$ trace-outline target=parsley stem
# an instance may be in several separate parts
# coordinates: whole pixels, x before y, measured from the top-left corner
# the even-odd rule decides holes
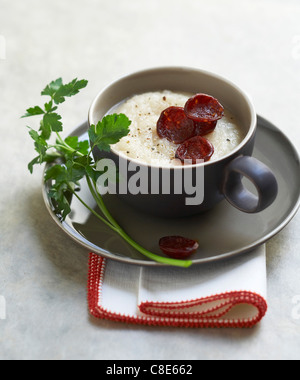
[[[110,223],[119,229],[121,228],[112,216],[106,207],[103,201],[102,197],[97,190],[97,189],[94,182],[94,187],[91,180],[88,176],[86,177],[89,188],[97,204],[104,215],[109,221]]]
[[[63,145],[65,145],[65,143],[62,138],[58,132],[56,132],[57,140]]]
[[[78,194],[73,190],[72,191],[72,192],[79,201],[94,215],[98,218],[109,227],[118,232],[118,230],[112,225],[101,216],[94,210],[86,204]]]
[[[135,241],[123,230],[112,216],[105,205],[103,201],[102,197],[99,193],[94,187],[90,178],[87,176],[86,178],[90,191],[102,213],[107,219],[110,222],[106,224],[111,226],[122,238],[134,248],[142,254],[147,257],[157,262],[174,266],[182,267],[186,268],[192,266],[192,261],[186,260],[180,260],[163,257],[155,254],[149,251],[140,245]]]
[[[81,152],[77,151],[68,145],[62,138],[58,132],[56,132],[57,138],[57,139],[59,142],[59,144],[56,144],[56,147],[61,147],[73,153],[77,152],[76,153],[76,154],[82,157],[84,156]]]
[[[117,231],[122,238],[126,241],[134,248],[145,256],[157,262],[169,265],[187,268],[191,266],[192,265],[192,261],[186,260],[179,260],[167,258],[157,255],[147,250],[141,246],[131,238],[121,229]]]
[[[50,145],[48,146],[49,150],[51,148],[56,148],[54,149],[61,148],[62,148],[68,151],[73,153],[74,151],[75,150],[69,147],[65,144],[56,144],[54,145]]]
[[[53,159],[62,157],[62,155],[56,151],[57,152],[47,152],[47,156],[48,158],[52,158]],[[51,148],[51,146],[48,147]]]

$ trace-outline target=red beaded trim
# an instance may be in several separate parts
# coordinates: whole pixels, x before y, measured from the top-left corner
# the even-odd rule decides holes
[[[145,314],[132,316],[118,313],[114,313],[106,309],[101,306],[102,288],[104,277],[106,260],[98,255],[91,253],[89,259],[88,288],[88,305],[90,313],[95,317],[101,319],[107,319],[112,321],[144,325],[181,327],[202,328],[214,327],[218,328],[225,327],[237,328],[242,327],[252,327],[261,321],[267,311],[267,302],[263,297],[255,293],[246,291],[228,292],[201,299],[178,303],[155,303],[147,302],[139,305],[140,311]],[[226,314],[235,306],[241,304],[250,304],[256,308],[257,312],[256,316],[248,319],[226,319]],[[179,310],[184,308],[202,305],[206,303],[223,300],[225,301],[217,306],[207,310],[203,313],[199,312],[184,312]]]

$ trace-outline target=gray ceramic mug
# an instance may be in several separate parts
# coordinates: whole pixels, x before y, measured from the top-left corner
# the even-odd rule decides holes
[[[270,169],[263,163],[252,157],[255,140],[257,124],[257,116],[253,105],[247,94],[231,82],[217,75],[201,70],[182,67],[165,67],[145,70],[124,77],[114,82],[105,88],[97,95],[90,108],[88,117],[89,125],[96,124],[117,104],[135,95],[153,91],[169,90],[174,92],[195,94],[201,92],[214,96],[228,109],[234,114],[244,132],[245,137],[241,144],[230,153],[216,161],[210,161],[196,165],[177,166],[170,168],[154,167],[150,165],[128,157],[122,153],[112,152],[105,154],[95,149],[93,153],[96,159],[105,157],[114,161],[117,167],[126,168],[125,182],[129,182],[134,172],[128,167],[133,164],[147,171],[148,175],[148,190],[144,193],[135,193],[120,191],[121,184],[117,186],[117,192],[120,198],[141,211],[162,217],[179,217],[199,214],[212,208],[225,198],[235,207],[243,212],[252,213],[257,213],[269,207],[277,197],[278,189],[276,178]],[[186,193],[184,183],[180,184],[182,191],[178,191],[178,186],[174,189],[174,178],[185,178],[189,172],[194,182],[199,170],[202,170],[203,178],[203,198],[199,204],[193,204],[186,199],[192,199],[190,193]],[[161,183],[154,193],[153,190],[153,172],[157,171],[155,177],[164,178],[165,175],[169,176],[171,185],[166,193]],[[256,192],[249,191],[245,186],[243,180],[245,176],[255,186]]]

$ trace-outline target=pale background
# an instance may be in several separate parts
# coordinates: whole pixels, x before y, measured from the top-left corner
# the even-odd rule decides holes
[[[88,252],[68,239],[48,215],[41,196],[41,167],[31,177],[25,165],[33,158],[32,144],[25,127],[28,120],[19,120],[26,108],[40,103],[40,92],[47,83],[61,76],[67,81],[76,77],[89,79],[89,87],[62,108],[66,134],[86,118],[89,106],[95,95],[107,84],[124,74],[152,66],[181,65],[205,69],[218,73],[234,81],[252,96],[258,113],[275,124],[300,148],[300,74],[300,0],[111,0],[51,0],[0,0],[0,160],[1,164],[0,233],[0,295],[6,302],[6,319],[0,319],[0,359],[300,359],[300,315],[295,302],[299,302],[300,288],[299,274],[300,262],[300,217],[299,213],[285,229],[268,243],[268,313],[260,325],[251,330],[194,330],[129,326],[90,318],[87,311],[86,290]]]

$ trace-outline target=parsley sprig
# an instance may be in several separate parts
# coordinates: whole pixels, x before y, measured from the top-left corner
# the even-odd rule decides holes
[[[104,173],[97,170],[97,163],[91,153],[96,146],[100,151],[109,151],[112,144],[116,144],[120,139],[128,134],[131,121],[123,114],[106,115],[97,125],[91,125],[88,131],[89,139],[81,142],[77,136],[71,136],[63,139],[60,133],[63,132],[62,116],[57,113],[59,105],[65,102],[66,98],[74,96],[87,86],[88,81],[75,79],[67,84],[63,84],[63,79],[59,78],[46,86],[40,95],[51,97],[43,106],[35,106],[27,109],[24,117],[41,116],[40,127],[38,131],[29,126],[29,136],[33,139],[36,156],[27,166],[31,174],[35,165],[48,164],[49,166],[45,172],[44,181],[51,181],[48,196],[52,199],[56,214],[63,220],[70,214],[72,197],[76,197],[86,208],[100,220],[117,233],[128,243],[143,255],[159,263],[182,267],[189,267],[193,262],[186,260],[180,260],[163,257],[155,254],[147,250],[131,238],[117,222],[110,213],[106,206],[102,197],[98,191],[96,185],[98,178]],[[98,206],[97,211],[90,207],[80,196],[80,182],[85,179],[90,191]]]

